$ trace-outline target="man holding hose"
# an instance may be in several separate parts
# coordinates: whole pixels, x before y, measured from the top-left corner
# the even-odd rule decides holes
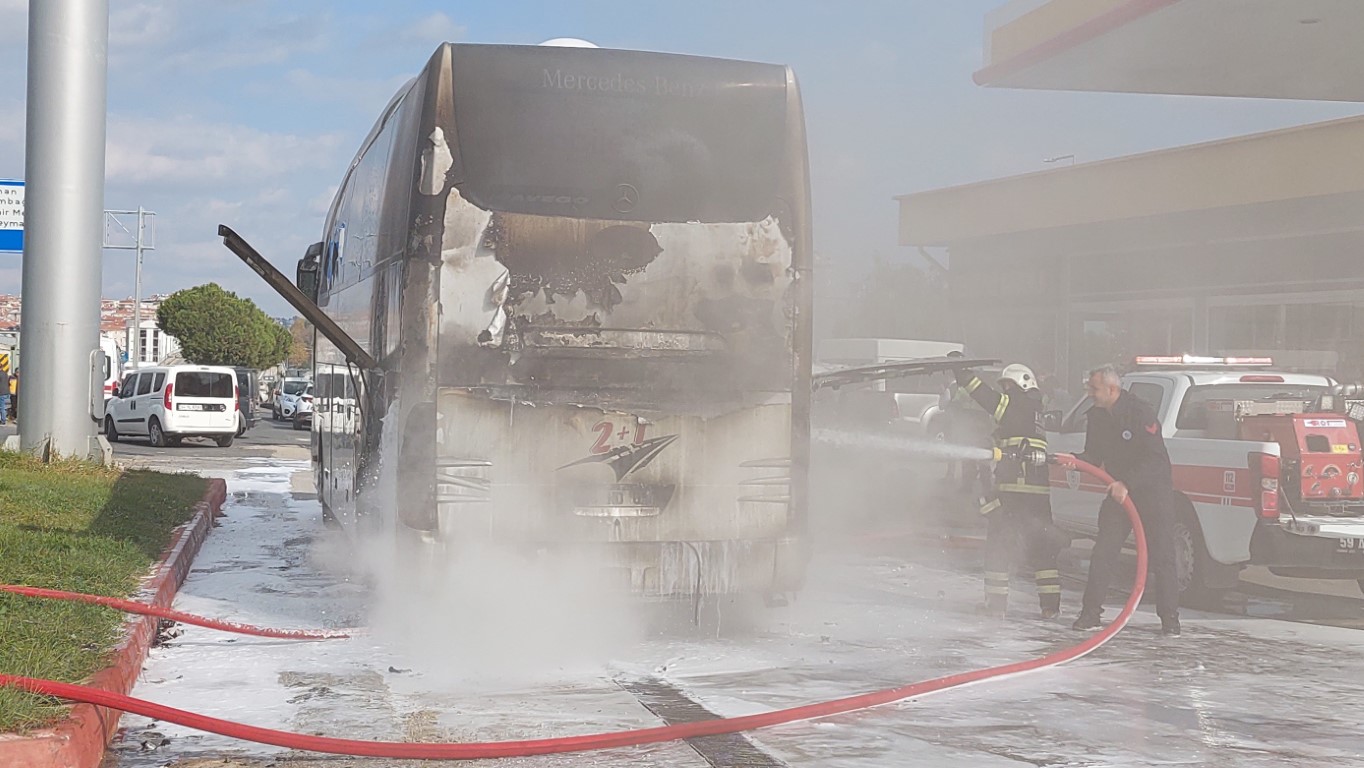
[[[1174,493],[1171,464],[1154,407],[1121,388],[1121,378],[1113,367],[1103,367],[1090,372],[1085,388],[1095,404],[1088,414],[1085,450],[1075,458],[1103,468],[1114,478],[1100,509],[1097,538],[1090,559],[1090,568],[1081,611],[1073,626],[1077,631],[1101,627],[1102,606],[1113,577],[1113,571],[1123,545],[1132,530],[1130,520],[1120,504],[1130,496],[1139,513],[1145,533],[1157,612],[1162,622],[1162,635],[1180,636],[1177,577],[1173,534],[1174,512]]]

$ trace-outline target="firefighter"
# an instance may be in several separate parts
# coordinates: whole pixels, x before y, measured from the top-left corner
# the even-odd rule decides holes
[[[993,489],[982,498],[980,512],[988,516],[984,560],[985,613],[1002,618],[1006,610],[1010,578],[1017,556],[1021,554],[1034,574],[1042,618],[1053,619],[1059,615],[1061,591],[1057,560],[1060,538],[1053,526],[1050,499],[1049,470],[1044,463],[1032,462],[1020,453],[1029,449],[1044,457],[1047,446],[1041,424],[1041,400],[1036,378],[1027,366],[1012,363],[1001,371],[998,391],[982,381],[974,371],[963,369],[955,373],[960,386],[994,419],[997,453]]]

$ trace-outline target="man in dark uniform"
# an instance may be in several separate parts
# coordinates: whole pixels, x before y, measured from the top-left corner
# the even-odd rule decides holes
[[[1072,626],[1079,631],[1101,627],[1102,604],[1112,580],[1114,567],[1131,529],[1130,519],[1120,505],[1129,495],[1139,512],[1145,533],[1157,612],[1162,622],[1162,634],[1179,636],[1178,591],[1173,533],[1174,495],[1171,464],[1154,407],[1121,388],[1121,378],[1111,366],[1091,371],[1085,388],[1095,404],[1088,414],[1085,450],[1075,458],[1105,469],[1115,480],[1102,504],[1081,613]]]
[[[982,500],[981,513],[988,515],[984,570],[987,615],[1003,616],[1006,609],[1012,568],[1019,549],[1033,570],[1042,616],[1049,619],[1059,615],[1061,592],[1059,572],[1057,568],[1058,537],[1052,526],[1048,467],[1028,461],[1019,454],[1024,447],[1044,456],[1047,444],[1040,424],[1041,402],[1034,373],[1025,366],[1016,364],[1005,367],[1000,376],[1001,392],[982,382],[975,373],[965,369],[955,372],[960,386],[994,419],[996,445],[1000,458],[995,467],[993,489]]]

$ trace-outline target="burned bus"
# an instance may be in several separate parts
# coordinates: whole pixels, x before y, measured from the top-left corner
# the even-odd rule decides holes
[[[587,48],[445,44],[387,106],[345,174],[319,241],[308,250],[292,286],[229,229],[224,240],[316,324],[313,446],[320,496],[328,517],[361,536],[382,519],[429,542],[494,541],[528,552],[576,547],[615,572],[623,589],[651,597],[739,594],[779,595],[798,589],[805,568],[812,313],[809,181],[802,104],[795,78],[788,67],[681,55]],[[377,483],[384,462],[397,483]]]

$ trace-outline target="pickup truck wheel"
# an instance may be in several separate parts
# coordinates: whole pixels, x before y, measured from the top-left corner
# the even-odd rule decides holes
[[[1181,497],[1176,502],[1176,515],[1172,532],[1175,548],[1176,578],[1182,604],[1193,606],[1217,604],[1227,589],[1210,586],[1210,578],[1217,565],[1209,554],[1191,504]]]

